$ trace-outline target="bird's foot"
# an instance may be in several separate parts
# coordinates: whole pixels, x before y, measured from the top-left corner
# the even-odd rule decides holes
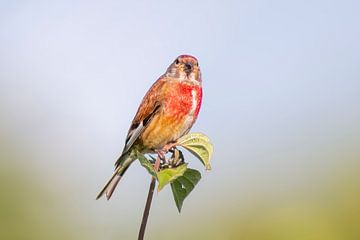
[[[172,142],[167,144],[162,148],[164,149],[162,149],[165,153],[172,152],[173,152],[176,147],[177,143],[176,145],[176,142]]]
[[[160,161],[160,167],[161,169],[170,168],[174,168],[184,163],[184,157],[181,151],[176,148],[176,142],[172,142],[164,146],[161,150],[157,150],[156,152]],[[173,154],[168,158],[166,158],[166,153],[168,153],[169,152]]]

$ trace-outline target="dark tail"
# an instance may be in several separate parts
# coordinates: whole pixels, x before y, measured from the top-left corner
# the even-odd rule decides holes
[[[110,199],[115,189],[121,178],[124,174],[130,165],[136,158],[134,159],[133,155],[129,153],[126,153],[121,156],[120,157],[118,161],[117,160],[118,165],[115,170],[114,173],[109,180],[105,185],[98,195],[97,194],[96,200],[100,198],[105,194],[108,201]]]

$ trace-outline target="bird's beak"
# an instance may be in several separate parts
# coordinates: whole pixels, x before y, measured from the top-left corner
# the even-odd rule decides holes
[[[192,63],[186,63],[185,66],[185,71],[188,76],[192,71],[193,69],[193,67]]]

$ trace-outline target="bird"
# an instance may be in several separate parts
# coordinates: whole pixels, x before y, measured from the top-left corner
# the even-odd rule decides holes
[[[133,119],[127,135],[122,153],[115,163],[115,168],[114,173],[95,199],[100,199],[104,194],[109,201],[117,185],[124,174],[129,167],[137,158],[137,153],[146,154],[156,153],[160,156],[164,156],[168,150],[166,146],[173,144],[181,137],[188,133],[198,117],[202,101],[202,82],[201,73],[198,61],[194,56],[188,55],[180,55],[172,62],[165,72],[150,88],[143,98],[141,103]]]

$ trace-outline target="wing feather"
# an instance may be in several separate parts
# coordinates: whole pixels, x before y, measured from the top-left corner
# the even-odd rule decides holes
[[[163,99],[162,100],[163,95],[161,93],[164,89],[166,82],[164,78],[160,77],[151,87],[144,97],[140,105],[129,129],[124,148],[123,153],[129,151],[141,134],[149,124],[155,115],[161,110]]]
[[[125,145],[123,152],[127,152],[138,138],[145,128],[156,114],[160,107],[160,104],[157,104],[154,108],[153,112],[152,112],[146,117],[145,117],[143,121],[142,121],[138,124],[134,125],[134,128],[129,130],[129,131]]]

